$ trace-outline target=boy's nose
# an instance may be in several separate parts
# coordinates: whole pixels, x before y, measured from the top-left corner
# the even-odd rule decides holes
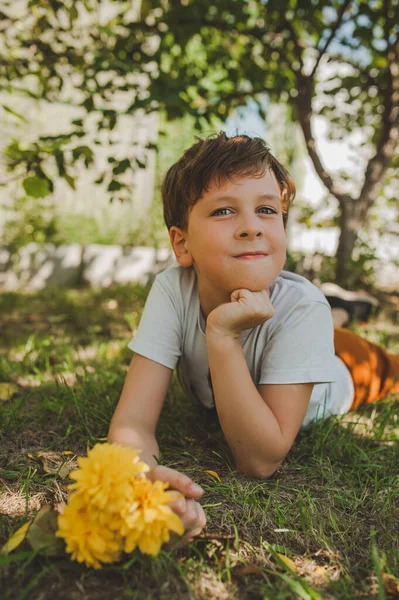
[[[253,239],[258,238],[263,236],[262,230],[259,226],[259,218],[255,215],[252,214],[248,215],[242,215],[236,231],[235,238],[248,238]]]
[[[239,235],[239,237],[243,238],[246,237],[261,237],[262,235],[261,231],[259,231],[254,234],[253,234],[249,231],[246,230],[246,231],[241,232]]]
[[[238,228],[236,232],[236,237],[239,238],[249,238],[253,239],[258,237],[262,237],[262,231],[258,228],[260,227],[243,226],[243,227]]]

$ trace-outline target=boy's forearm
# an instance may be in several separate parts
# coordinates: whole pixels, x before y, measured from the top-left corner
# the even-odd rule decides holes
[[[140,455],[140,459],[144,462],[151,468],[156,467],[158,463],[154,456],[159,459],[159,447],[154,435],[144,432],[137,431],[127,427],[111,427],[108,436],[108,442],[112,443],[116,443],[136,449],[141,450]]]
[[[239,340],[231,338],[224,338],[213,334],[207,336],[208,357],[216,406],[220,423],[239,470],[244,473],[252,476],[265,477],[272,474],[284,458],[287,450],[278,421],[271,410],[261,397],[252,380]]]

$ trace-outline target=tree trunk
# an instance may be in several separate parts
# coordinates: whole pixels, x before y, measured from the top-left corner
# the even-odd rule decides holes
[[[344,286],[350,283],[351,274],[350,261],[358,235],[359,230],[365,225],[367,218],[368,207],[358,199],[346,197],[345,201],[341,201],[339,222],[340,234],[338,246],[336,254],[336,269],[335,274],[337,283]]]

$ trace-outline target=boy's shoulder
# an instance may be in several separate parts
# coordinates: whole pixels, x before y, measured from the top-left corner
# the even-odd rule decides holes
[[[272,294],[278,299],[280,297],[289,298],[296,303],[321,303],[330,306],[323,292],[315,285],[303,276],[288,271],[282,270],[279,275],[275,280]]]
[[[183,308],[191,305],[193,300],[196,296],[197,292],[197,281],[194,269],[191,267],[183,267],[179,265],[173,265],[156,275],[152,288],[154,288],[153,293],[159,293],[168,296],[174,305]]]
[[[167,268],[156,275],[154,282],[155,284],[155,281],[159,284],[166,286],[172,285],[175,290],[177,285],[186,287],[194,284],[196,279],[194,270],[190,267],[183,267],[180,265],[172,265]]]

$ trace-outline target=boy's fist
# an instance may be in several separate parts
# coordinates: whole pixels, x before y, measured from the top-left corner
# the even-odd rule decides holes
[[[213,333],[229,337],[238,338],[243,331],[261,324],[274,316],[274,309],[271,303],[269,291],[265,289],[257,292],[252,292],[246,289],[239,289],[232,292],[231,297],[231,302],[220,305],[209,314],[206,322],[207,328],[207,335]]]
[[[152,469],[147,473],[147,477],[152,480],[159,480],[169,482],[170,486],[169,490],[175,490],[184,496],[168,504],[172,509],[181,519],[185,529],[185,533],[178,541],[178,547],[183,546],[191,541],[197,535],[199,535],[206,524],[206,517],[202,506],[193,499],[200,497],[205,492],[202,488],[196,484],[186,475],[168,467],[158,465]],[[172,540],[176,538],[174,533],[171,537]]]

